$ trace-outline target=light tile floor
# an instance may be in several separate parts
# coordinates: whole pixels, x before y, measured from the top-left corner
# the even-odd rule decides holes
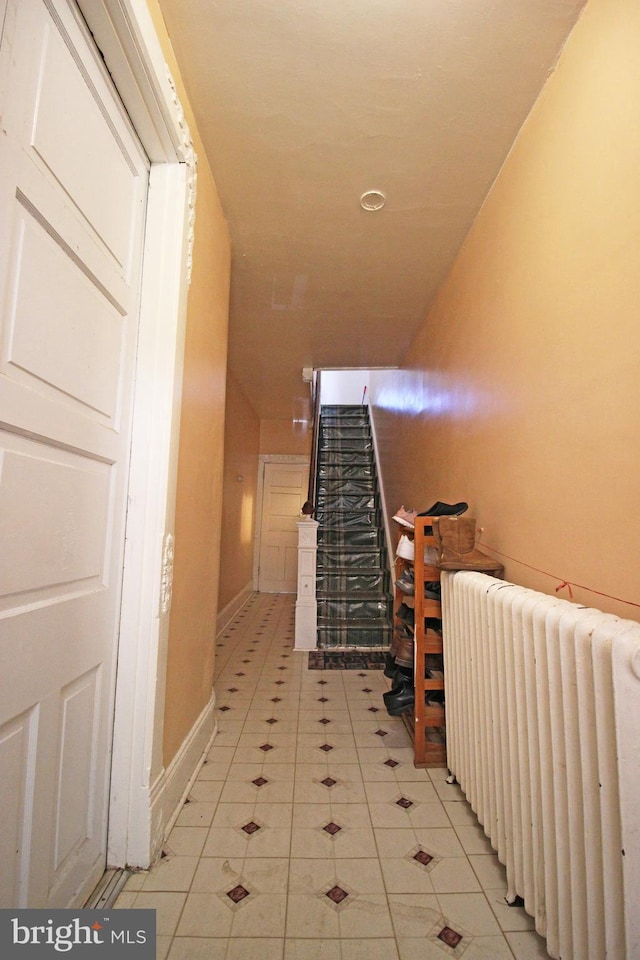
[[[444,960],[445,956],[470,960],[531,960],[549,957],[524,910],[505,905],[505,874],[457,785],[446,784],[446,769],[415,770],[410,739],[401,719],[387,716],[381,694],[390,686],[380,670],[308,670],[308,654],[293,651],[294,597],[256,593],[218,640],[215,689],[219,731],[165,845],[162,858],[151,870],[131,876],[116,906],[157,909],[158,958],[174,960]]]

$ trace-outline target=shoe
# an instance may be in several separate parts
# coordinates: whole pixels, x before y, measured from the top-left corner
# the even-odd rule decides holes
[[[393,515],[392,519],[401,525],[414,530],[414,523],[417,512],[414,510],[405,510],[404,506],[401,506],[397,512]]]
[[[415,615],[413,609],[403,602],[401,603],[396,612],[396,616],[405,623],[413,627],[415,620]]]
[[[427,727],[425,733],[426,740],[431,743],[444,746],[446,743],[446,729],[443,727]]]
[[[383,700],[386,706],[387,701],[389,700],[393,701],[393,698],[398,695],[398,694],[402,688],[398,686],[394,688],[387,691],[383,694]]]
[[[414,562],[415,554],[414,542],[407,535],[403,534],[400,538],[396,551],[396,556]]]
[[[415,702],[415,695],[413,687],[406,687],[393,697],[386,700],[385,704],[387,711],[390,716],[397,716],[413,709]]]
[[[413,569],[407,568],[396,581],[396,587],[402,592],[407,595],[414,595],[415,591],[415,585]]]
[[[431,517],[450,516],[458,516],[465,512],[468,508],[467,502],[459,502],[455,504],[449,504],[438,501],[427,510],[417,514],[417,516],[427,516]]]
[[[407,687],[396,691],[394,695],[390,696],[391,690],[385,694],[385,705],[390,715],[397,715],[413,707],[415,702],[415,693],[413,687]],[[425,706],[444,706],[445,702],[444,691],[438,690],[429,690],[425,692]]]
[[[385,656],[385,665],[383,671],[383,675],[388,678],[391,679],[396,675],[397,669],[395,662],[395,655],[389,652]]]
[[[393,681],[391,688],[383,693],[383,699],[385,703],[389,700],[392,699],[402,691],[408,688],[413,690],[414,686],[414,682],[413,671],[409,672],[399,668]]]
[[[399,667],[403,667],[410,671],[414,669],[414,659],[415,641],[413,636],[401,639],[398,648],[396,656],[396,663]]]
[[[424,598],[434,600],[440,602],[441,600],[441,586],[440,582],[436,581],[434,582],[426,582],[425,585]]]
[[[443,690],[427,690],[425,693],[425,705],[430,706],[435,706],[444,705],[445,701],[445,695]]]

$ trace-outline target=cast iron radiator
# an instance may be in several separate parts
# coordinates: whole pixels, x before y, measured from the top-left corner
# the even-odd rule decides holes
[[[564,960],[640,959],[640,677],[640,625],[474,572],[456,572],[442,575],[442,603],[446,690],[447,763],[469,801],[507,873],[507,901],[521,897],[552,957]]]

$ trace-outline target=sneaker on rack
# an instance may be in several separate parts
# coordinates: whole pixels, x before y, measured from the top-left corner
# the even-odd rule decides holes
[[[417,514],[419,516],[439,517],[442,516],[459,516],[465,512],[468,508],[467,502],[460,502],[453,504],[448,504],[437,500],[429,509]]]
[[[414,509],[406,510],[403,504],[394,515],[392,519],[401,525],[410,529],[414,529],[417,512]]]
[[[396,556],[410,561],[414,561],[415,554],[414,543],[407,535],[403,534],[400,538],[396,551]]]

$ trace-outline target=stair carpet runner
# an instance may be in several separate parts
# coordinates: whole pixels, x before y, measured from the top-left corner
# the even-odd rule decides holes
[[[317,463],[315,519],[319,522],[317,560],[317,644],[319,649],[354,647],[389,647],[392,634],[392,601],[389,572],[368,406],[321,406]]]

